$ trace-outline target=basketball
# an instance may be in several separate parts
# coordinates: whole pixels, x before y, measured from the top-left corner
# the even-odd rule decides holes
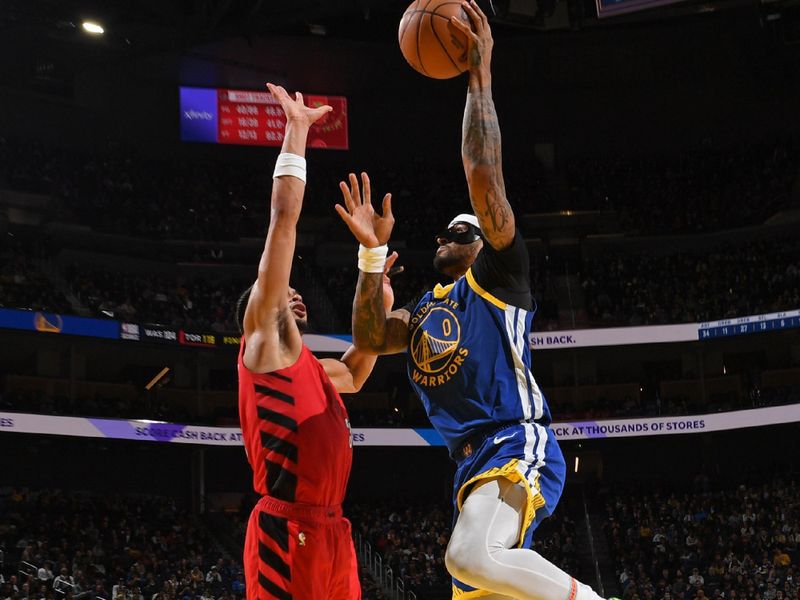
[[[401,51],[408,63],[417,71],[429,77],[437,79],[448,79],[459,75],[467,69],[467,37],[449,23],[452,15],[469,24],[469,18],[461,6],[461,2],[452,0],[415,0],[406,10],[400,22],[398,33],[398,38]]]

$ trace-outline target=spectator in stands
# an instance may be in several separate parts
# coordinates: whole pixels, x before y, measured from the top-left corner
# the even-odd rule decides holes
[[[90,154],[31,141],[0,138],[0,187],[47,193],[61,197],[76,220],[102,231],[159,238],[211,240],[188,250],[187,259],[220,262],[226,255],[218,241],[263,232],[264,216],[248,208],[256,205],[269,175],[250,165],[148,159],[116,143]],[[520,203],[535,195],[538,209],[609,209],[619,211],[627,232],[672,233],[676,231],[705,232],[727,227],[759,224],[777,209],[797,206],[799,196],[789,193],[800,163],[800,147],[794,139],[724,148],[708,143],[667,156],[607,157],[601,160],[573,159],[566,167],[570,198],[555,205],[546,181],[549,177],[535,160],[514,167],[515,177],[508,182],[509,198]],[[716,250],[708,256],[675,255],[663,257],[634,253],[588,259],[580,269],[589,321],[596,324],[650,324],[707,320],[800,306],[798,244],[758,243]],[[67,279],[74,293],[93,314],[220,331],[235,330],[227,318],[232,294],[208,282],[184,282],[76,269]],[[394,190],[400,208],[395,235],[418,246],[426,224],[439,213],[459,213],[466,197],[461,173],[449,166],[437,165],[421,157],[403,166],[369,165],[375,177]],[[37,242],[33,247],[0,256],[0,306],[68,313],[75,309],[40,270],[39,259],[51,257],[54,249],[46,242]],[[554,306],[554,275],[547,265],[532,265],[539,312],[536,328],[554,329],[560,307]],[[327,266],[325,278],[342,327],[348,327],[353,275]],[[397,289],[400,304],[433,282],[430,273],[409,271],[404,278],[409,290]],[[331,167],[311,183],[310,197],[324,197],[337,188]],[[311,214],[333,216],[323,201],[307,206]],[[162,244],[162,260],[173,260],[177,250]],[[326,156],[333,166],[337,157]]]
[[[53,580],[54,576],[51,567],[50,563],[46,563],[38,569],[37,577],[40,582],[48,585]]]
[[[759,223],[779,209],[796,205],[789,194],[797,171],[798,151],[796,141],[787,140],[770,144],[751,144],[729,148],[719,147],[710,142],[671,155],[626,157],[612,156],[597,160],[575,159],[568,164],[567,177],[570,187],[570,209],[601,209],[618,211],[627,230],[658,235],[680,232],[704,232]]]
[[[451,506],[447,503],[419,505],[404,503],[396,507],[382,506],[378,507],[361,505],[352,507],[349,512],[355,533],[370,544],[372,549],[382,557],[382,564],[391,568],[393,574],[404,580],[406,589],[413,591],[419,599],[450,597],[451,579],[444,563],[444,556],[450,533]],[[535,545],[536,550],[560,566],[581,574],[574,551],[575,524],[564,514],[557,513],[548,526],[542,529]],[[381,598],[377,593],[370,591],[370,597]],[[362,569],[362,582],[369,581]],[[368,582],[364,589],[371,588]]]
[[[735,490],[712,492],[702,491],[684,495],[620,495],[607,509],[611,518],[605,528],[610,547],[616,556],[623,592],[627,597],[634,594],[646,597],[651,583],[658,580],[658,589],[670,589],[672,597],[680,599],[693,598],[778,598],[778,592],[787,599],[800,596],[800,584],[791,567],[798,547],[788,549],[782,544],[786,531],[794,531],[800,519],[800,504],[797,482],[777,479],[767,485],[754,487],[741,486]],[[666,534],[658,543],[631,535],[633,526],[638,530],[647,521],[656,521]],[[630,564],[638,564],[637,578],[629,578]],[[684,580],[683,569],[690,570],[688,581]]]
[[[219,570],[218,565],[213,565],[206,575],[205,581],[209,590],[213,590],[215,593],[219,593],[222,587],[222,576]]]
[[[73,578],[68,574],[68,570],[65,566],[60,569],[59,575],[53,580],[53,590],[64,595],[67,591],[71,591],[74,583]]]
[[[688,577],[689,585],[697,589],[702,588],[705,582],[704,577],[700,574],[699,569],[696,567],[692,569],[692,574]],[[688,540],[687,543],[688,546]]]
[[[43,568],[53,560],[59,567],[59,575],[50,583],[40,583],[37,570],[32,573],[29,584],[18,585],[14,577],[0,587],[13,600],[17,600],[30,592],[36,597],[94,600],[98,598],[132,600],[150,600],[159,594],[170,600],[176,599],[177,579],[185,582],[186,597],[195,600],[208,591],[214,599],[232,592],[231,586],[219,581],[207,584],[203,573],[219,571],[214,553],[208,535],[177,510],[171,500],[151,499],[100,498],[83,495],[65,495],[49,492],[23,495],[20,501],[11,501],[11,494],[0,496],[0,503],[14,508],[0,513],[0,542],[37,540],[16,551],[15,562],[24,556],[33,558]],[[230,600],[241,600],[244,596],[234,593]],[[136,525],[130,525],[130,519],[136,519]],[[212,588],[220,585],[218,593]]]
[[[241,596],[244,597],[245,593],[245,587],[243,573],[238,572],[235,577],[231,585],[232,592]]]

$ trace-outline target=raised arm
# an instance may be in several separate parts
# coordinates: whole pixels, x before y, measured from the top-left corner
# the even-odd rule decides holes
[[[469,82],[462,131],[462,160],[468,184],[471,203],[487,242],[496,250],[502,250],[510,246],[515,237],[515,217],[507,200],[502,169],[501,138],[498,119],[492,96],[490,67],[493,42],[488,18],[473,0],[461,4],[471,22],[471,26],[456,17],[451,17],[451,24],[465,34],[468,39]]]
[[[302,346],[300,333],[289,309],[289,282],[296,240],[296,225],[300,215],[305,187],[305,154],[307,135],[311,124],[333,109],[327,105],[311,109],[305,106],[300,92],[292,99],[283,87],[266,84],[270,91],[281,104],[286,116],[285,134],[275,173],[271,199],[270,222],[264,249],[259,263],[257,280],[251,291],[244,317],[244,332],[246,339],[245,363],[251,370],[266,372],[291,365],[297,360]]]
[[[349,176],[350,188],[343,182],[339,182],[345,205],[336,205],[337,211],[361,245],[359,252],[359,274],[354,301],[352,324],[354,345],[358,350],[368,353],[381,355],[402,352],[407,348],[409,340],[408,324],[410,316],[407,310],[401,309],[389,312],[384,308],[382,279],[383,261],[387,251],[386,247],[394,222],[391,206],[391,194],[386,194],[383,200],[383,215],[378,215],[372,207],[370,180],[366,173],[361,174],[364,188],[362,196],[357,177],[352,172]]]

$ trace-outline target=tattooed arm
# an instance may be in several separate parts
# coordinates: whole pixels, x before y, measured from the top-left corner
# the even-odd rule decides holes
[[[387,313],[383,305],[382,278],[381,274],[367,273],[360,271],[353,306],[352,326],[353,334],[353,342],[356,348],[362,351],[381,355],[398,353],[406,350],[409,342],[409,332],[408,328],[410,313],[404,309],[395,310]]]
[[[454,17],[450,21],[456,29],[460,29],[468,38],[469,83],[462,132],[462,159],[469,188],[471,203],[487,242],[496,250],[502,250],[510,246],[515,237],[515,220],[513,212],[507,200],[502,170],[501,137],[497,115],[492,97],[490,65],[493,42],[488,19],[475,2],[462,2],[463,9],[470,19],[472,26]]]
[[[379,352],[368,352],[351,345],[340,359],[321,359],[320,362],[331,381],[340,393],[353,393],[359,391],[373,370]],[[381,294],[382,304],[386,313],[391,312],[394,302],[394,294],[389,276],[389,274],[401,273],[404,267],[392,268],[398,257],[397,252],[393,252],[387,259],[382,277],[382,287]]]

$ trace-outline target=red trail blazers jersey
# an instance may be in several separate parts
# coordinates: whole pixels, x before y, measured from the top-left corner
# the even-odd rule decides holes
[[[253,471],[253,483],[256,493],[288,502],[319,506],[338,506],[343,502],[352,462],[352,438],[344,404],[321,364],[304,344],[297,362],[286,368],[263,374],[250,372],[243,364],[245,340],[243,335],[238,360],[239,388],[239,414],[247,456]]]

